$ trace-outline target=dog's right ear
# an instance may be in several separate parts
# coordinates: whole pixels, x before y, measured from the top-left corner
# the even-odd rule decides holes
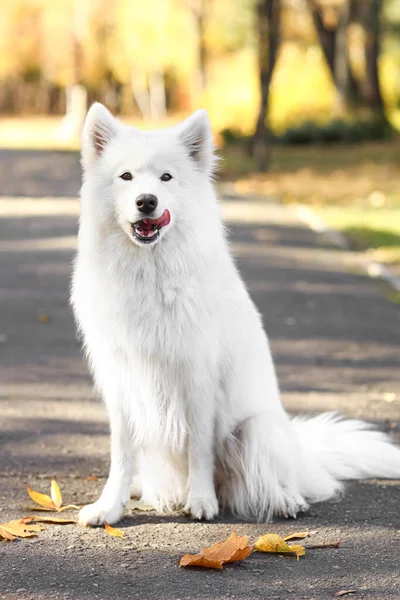
[[[98,158],[102,153],[109,142],[115,137],[118,127],[118,123],[108,110],[100,103],[94,103],[89,110],[82,131],[82,148],[81,152],[82,160],[82,165],[85,170],[95,163]]]

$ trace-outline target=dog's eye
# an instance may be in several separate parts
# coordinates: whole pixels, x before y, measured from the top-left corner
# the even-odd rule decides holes
[[[125,172],[119,177],[122,179],[126,181],[129,181],[133,179],[133,177],[131,173],[129,172]]]
[[[168,173],[167,172],[163,174],[160,179],[165,182],[167,182],[171,180],[172,178],[172,176]]]

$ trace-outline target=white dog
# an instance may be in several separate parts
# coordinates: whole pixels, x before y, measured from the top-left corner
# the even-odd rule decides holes
[[[184,506],[194,519],[212,519],[224,508],[245,519],[269,520],[275,513],[294,516],[311,502],[333,498],[342,488],[341,480],[366,477],[400,477],[400,451],[391,445],[388,438],[359,421],[345,420],[331,413],[308,419],[290,419],[282,406],[268,342],[260,317],[231,258],[212,181],[213,162],[212,135],[206,111],[198,111],[176,127],[147,134],[120,123],[99,103],[89,110],[83,133],[82,159],[84,175],[78,249],[73,278],[72,303],[96,385],[107,406],[111,429],[111,466],[108,480],[98,501],[81,509],[79,522],[86,524],[114,523],[121,518],[134,481],[135,491],[160,511]]]

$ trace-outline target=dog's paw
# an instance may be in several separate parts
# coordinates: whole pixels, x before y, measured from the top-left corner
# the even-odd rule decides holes
[[[215,495],[207,497],[201,498],[193,498],[189,499],[185,507],[185,511],[192,519],[199,520],[211,520],[218,516],[219,510],[218,501]]]
[[[87,526],[97,526],[102,524],[105,522],[111,525],[116,523],[122,518],[124,509],[122,503],[118,503],[113,505],[107,504],[100,499],[96,502],[85,506],[80,510],[78,522],[82,525]]]

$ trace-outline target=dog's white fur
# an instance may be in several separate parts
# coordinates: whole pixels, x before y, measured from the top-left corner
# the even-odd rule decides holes
[[[161,511],[183,506],[195,518],[213,519],[223,507],[246,519],[268,520],[275,514],[294,515],[312,502],[333,498],[342,488],[341,480],[366,477],[400,477],[400,453],[384,434],[372,430],[363,422],[343,419],[331,413],[308,419],[290,419],[282,406],[268,342],[261,319],[231,258],[212,181],[213,156],[211,131],[206,111],[198,111],[178,126],[165,130],[145,133],[118,123],[102,105],[96,103],[89,111],[83,133],[82,159],[84,175],[78,249],[73,278],[72,303],[96,385],[107,406],[111,429],[111,467],[108,480],[98,501],[81,509],[80,521],[85,524],[114,523],[122,517],[134,477],[135,492]],[[145,246],[133,238],[131,224],[141,218],[134,200],[144,192],[158,197],[157,218],[168,208],[172,222],[162,229],[158,240]],[[133,174],[133,181],[124,181],[119,176],[127,170]],[[159,180],[165,171],[174,177],[168,182]]]

